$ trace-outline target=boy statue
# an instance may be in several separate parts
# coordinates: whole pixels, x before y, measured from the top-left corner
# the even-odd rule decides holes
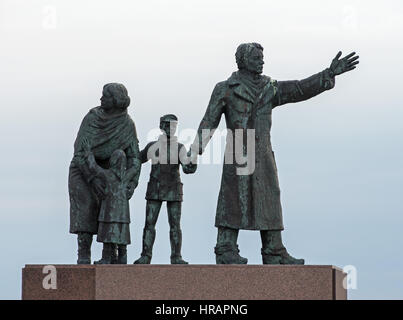
[[[162,134],[157,141],[150,142],[140,153],[140,157],[142,164],[152,159],[152,167],[146,195],[146,212],[145,225],[143,233],[143,246],[141,257],[133,263],[136,264],[150,264],[152,257],[152,250],[156,234],[155,226],[158,218],[162,202],[166,200],[170,230],[171,256],[171,264],[188,264],[181,257],[182,234],[180,226],[181,210],[181,203],[183,199],[183,185],[180,179],[179,165],[180,163],[185,174],[190,174],[196,172],[196,165],[191,164],[187,164],[180,159],[185,159],[187,153],[185,146],[177,141],[177,137],[174,135],[176,131],[178,118],[173,113],[160,117],[160,127]]]
[[[114,151],[111,156],[109,162],[109,169],[104,169],[97,164],[89,143],[87,139],[83,139],[83,149],[85,153],[85,160],[91,173],[99,178],[104,182],[105,188],[98,219],[98,228],[97,241],[103,243],[102,259],[93,263],[98,264],[127,264],[127,252],[126,248],[130,241],[130,228],[129,230],[130,218],[128,188],[128,184],[134,179],[138,180],[138,176],[140,172],[140,164],[127,169],[127,159],[124,151],[119,149]]]

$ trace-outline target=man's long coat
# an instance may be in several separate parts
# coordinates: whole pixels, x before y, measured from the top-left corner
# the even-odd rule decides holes
[[[280,197],[280,191],[277,170],[274,155],[271,144],[270,134],[273,108],[288,103],[303,101],[334,87],[335,82],[328,69],[301,81],[275,81],[266,76],[259,76],[256,87],[250,84],[255,82],[249,81],[241,71],[234,72],[228,80],[218,83],[213,92],[205,114],[198,129],[198,135],[193,146],[201,154],[212,135],[206,135],[205,129],[213,130],[218,127],[222,114],[224,114],[228,131],[226,149],[222,178],[216,213],[216,227],[227,227],[237,229],[260,230],[284,230]],[[255,146],[254,159],[249,157],[254,163],[245,164],[254,170],[249,175],[238,170],[246,167],[242,164],[236,163],[236,146],[232,146],[231,140],[235,141],[236,129],[240,129],[244,140],[243,155],[246,155],[247,143],[254,142]],[[247,129],[254,129],[254,140],[247,141]],[[232,134],[232,139],[228,137]]]

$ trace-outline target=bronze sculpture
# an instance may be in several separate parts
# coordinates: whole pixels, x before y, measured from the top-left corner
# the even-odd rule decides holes
[[[74,146],[74,155],[69,168],[70,223],[70,233],[77,234],[78,238],[78,264],[91,264],[91,247],[93,235],[98,233],[98,218],[102,200],[105,195],[105,183],[98,176],[91,173],[85,160],[85,152],[83,148],[83,140],[87,139],[92,149],[97,165],[108,170],[111,156],[115,150],[123,150],[127,159],[127,168],[140,167],[138,141],[135,125],[127,111],[130,101],[127,90],[122,84],[111,83],[104,86],[101,99],[101,105],[90,110],[82,122]],[[130,199],[138,183],[138,174],[127,184],[127,198]]]
[[[256,43],[245,43],[237,47],[236,60],[239,70],[233,73],[229,79],[218,83],[214,89],[205,114],[199,126],[197,136],[191,148],[194,163],[198,153],[202,154],[213,133],[217,127],[223,114],[225,115],[227,128],[232,135],[237,130],[241,130],[246,138],[248,130],[253,130],[254,138],[252,142],[254,146],[254,171],[247,174],[238,174],[243,165],[224,160],[221,188],[218,199],[215,225],[218,229],[217,244],[215,248],[216,264],[247,264],[247,259],[240,256],[237,241],[239,230],[260,230],[262,245],[261,251],[263,264],[304,264],[304,260],[290,256],[282,243],[281,232],[284,229],[280,199],[280,191],[274,155],[271,145],[270,136],[272,109],[281,105],[307,100],[335,86],[335,76],[354,69],[358,63],[358,57],[353,52],[340,60],[341,52],[334,58],[329,68],[308,78],[298,81],[276,81],[267,76],[262,75],[263,67],[263,47]],[[225,157],[237,158],[234,150],[226,151]],[[211,134],[204,134],[206,130],[212,130]],[[248,147],[244,146],[240,152],[244,152]]]
[[[153,246],[156,234],[155,225],[157,221],[162,203],[164,200],[167,204],[168,217],[170,228],[171,256],[171,264],[188,264],[182,258],[181,254],[182,238],[182,232],[180,227],[181,209],[181,203],[183,199],[183,185],[180,179],[179,165],[181,165],[185,174],[195,173],[195,166],[189,163],[185,163],[181,160],[186,154],[186,150],[185,146],[177,141],[177,137],[174,136],[177,126],[177,117],[171,113],[160,118],[160,128],[163,133],[157,141],[150,142],[140,153],[141,162],[144,163],[151,159],[152,161],[152,167],[146,195],[146,211],[145,226],[143,232],[143,246],[141,257],[133,263],[138,264],[147,264],[151,263]]]
[[[183,192],[179,171],[179,163],[185,173],[194,173],[197,168],[197,155],[202,153],[224,114],[230,139],[235,134],[235,151],[227,141],[220,192],[218,199],[215,225],[218,229],[215,251],[217,264],[247,264],[247,259],[240,256],[237,241],[239,230],[259,230],[261,235],[263,264],[304,264],[304,260],[292,257],[282,243],[281,231],[284,230],[277,169],[270,135],[272,110],[277,106],[309,99],[334,87],[336,76],[355,69],[359,57],[352,53],[341,59],[341,51],[336,55],[329,68],[308,78],[298,81],[277,81],[263,75],[263,47],[256,43],[246,43],[239,46],[235,55],[238,68],[226,81],[219,82],[215,87],[205,114],[199,126],[197,136],[186,158],[186,149],[174,135],[177,125],[177,116],[170,114],[160,118],[160,127],[163,133],[158,140],[150,143],[140,153],[135,126],[127,111],[130,101],[125,86],[113,82],[104,86],[100,106],[92,109],[83,120],[74,145],[74,156],[69,167],[70,232],[78,235],[78,264],[91,264],[91,246],[93,234],[98,234],[98,240],[104,243],[103,257],[98,263],[127,263],[126,245],[130,242],[128,203],[138,183],[141,164],[152,159],[152,168],[146,196],[147,202],[142,254],[135,264],[150,264],[152,256],[152,249],[155,238],[155,227],[163,200],[167,202],[170,233],[172,264],[186,264],[181,255],[182,234],[180,226],[181,206]],[[101,206],[112,203],[119,198],[119,219]],[[112,199],[108,192],[116,187],[120,196]],[[251,158],[248,150],[251,144],[253,152]],[[237,148],[240,133],[242,146]],[[248,134],[252,130],[252,140]],[[246,158],[246,163],[238,161]],[[192,161],[188,162],[189,155]]]

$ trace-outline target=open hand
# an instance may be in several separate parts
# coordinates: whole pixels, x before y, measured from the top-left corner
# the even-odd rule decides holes
[[[358,60],[359,56],[357,56],[355,52],[351,53],[343,58],[339,59],[341,57],[342,53],[340,50],[334,59],[333,59],[331,64],[330,69],[334,74],[335,75],[339,75],[346,72],[350,71],[356,68],[356,66],[359,62]]]

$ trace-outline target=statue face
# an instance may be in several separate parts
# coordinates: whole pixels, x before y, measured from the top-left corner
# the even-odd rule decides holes
[[[162,121],[160,124],[160,128],[167,136],[168,137],[172,136],[175,134],[177,127],[177,121]]]
[[[102,96],[100,100],[101,100],[101,107],[106,110],[110,110],[114,108],[114,99],[112,95],[107,91],[104,91]]]
[[[260,49],[254,48],[245,58],[245,66],[247,70],[253,73],[257,74],[261,74],[263,71],[263,67],[264,63],[263,58],[263,53]]]

